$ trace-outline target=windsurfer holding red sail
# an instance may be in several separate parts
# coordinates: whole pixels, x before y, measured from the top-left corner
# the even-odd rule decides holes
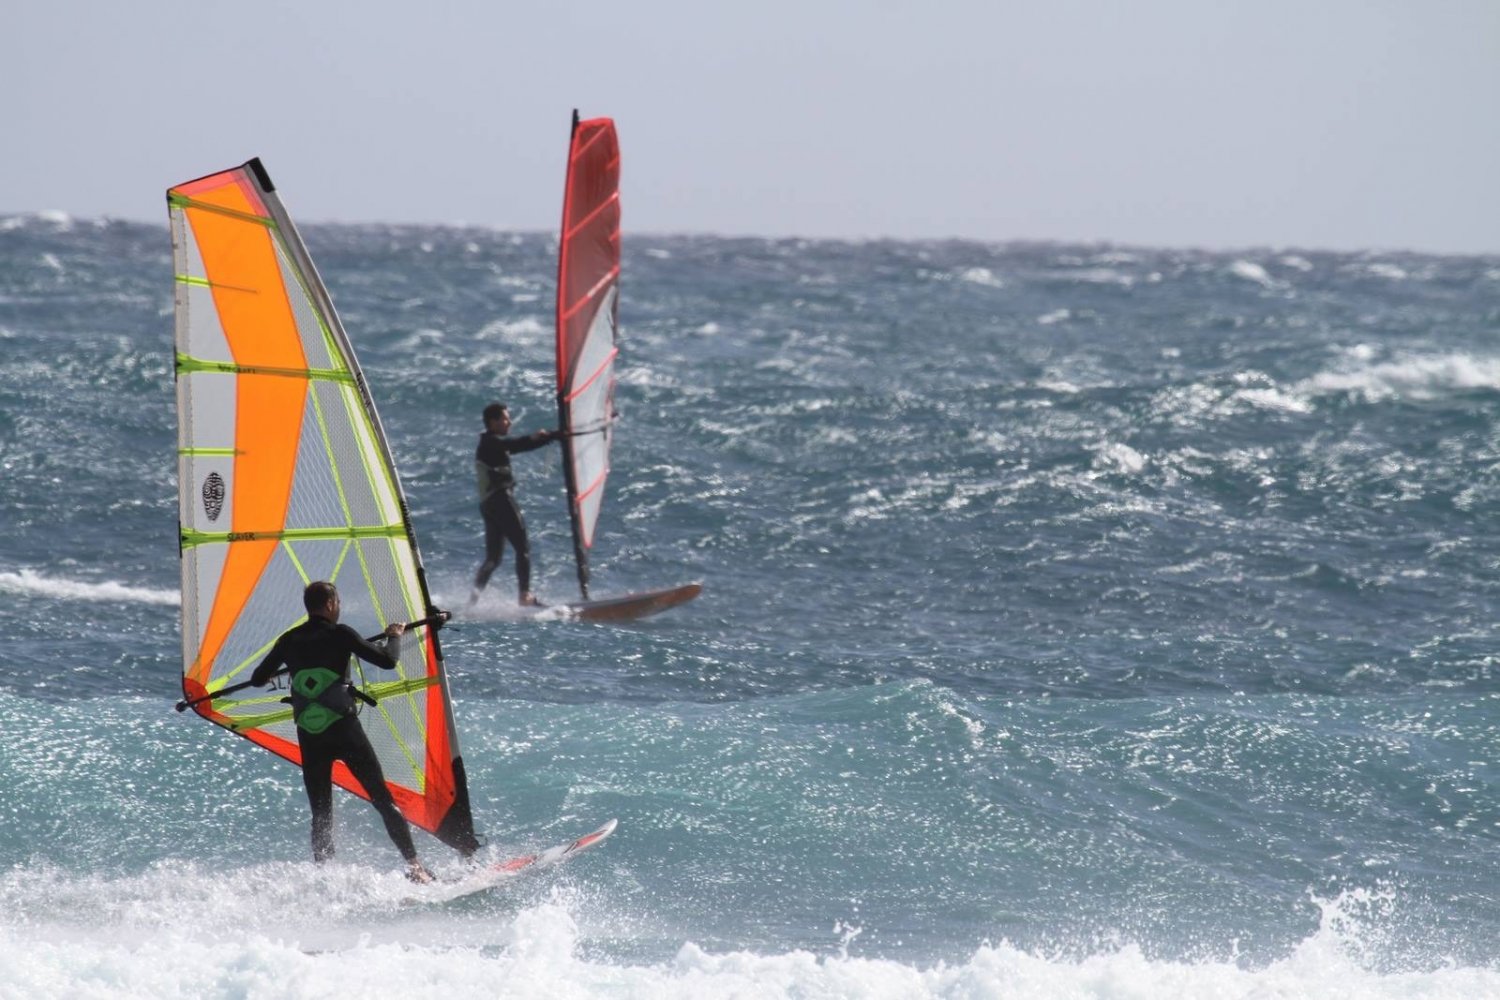
[[[515,551],[518,600],[521,605],[539,605],[531,590],[531,565],[528,538],[524,520],[514,495],[515,482],[510,462],[510,455],[538,449],[562,436],[555,430],[542,430],[523,437],[507,437],[512,421],[504,403],[494,402],[483,410],[484,429],[474,454],[481,513],[485,528],[485,560],[476,573],[470,604],[475,603],[502,560],[507,541]]]

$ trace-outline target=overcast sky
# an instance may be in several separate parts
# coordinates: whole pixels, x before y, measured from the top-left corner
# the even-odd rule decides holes
[[[260,155],[297,220],[459,223],[538,231],[557,226],[570,109],[616,119],[622,143],[624,216],[627,232],[1073,240],[1166,246],[1500,251],[1500,0],[864,0],[759,0],[730,4],[668,0],[460,0],[262,0],[232,4],[201,0],[8,0],[0,5],[0,213],[61,210],[77,216],[163,221],[165,187]]]

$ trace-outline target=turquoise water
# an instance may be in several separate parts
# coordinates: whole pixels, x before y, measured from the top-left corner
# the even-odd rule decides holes
[[[413,904],[373,810],[346,796],[337,800],[339,863],[319,871],[307,860],[306,803],[292,768],[171,706],[179,686],[170,244],[164,227],[34,215],[0,219],[0,585],[9,658],[0,668],[0,934],[0,995],[300,996],[363,988],[421,996],[1500,996],[1500,788],[1494,648],[1500,487],[1500,258],[1251,250],[1235,253],[1055,245],[626,238],[620,430],[593,570],[596,597],[702,579],[699,601],[630,627],[523,621],[509,608],[509,563],[484,604],[444,636],[477,821],[497,853],[536,848],[620,818],[610,843],[550,874],[446,905]],[[438,603],[460,605],[481,552],[469,462],[483,404],[506,399],[522,432],[550,425],[552,240],[476,229],[308,226],[304,234],[359,352],[400,467]],[[551,449],[515,460],[543,598],[575,595],[558,457]],[[419,834],[429,864],[456,876],[460,860]]]

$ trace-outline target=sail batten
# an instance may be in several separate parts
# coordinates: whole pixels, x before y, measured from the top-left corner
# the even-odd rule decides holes
[[[258,160],[179,185],[167,192],[175,259],[179,509],[183,599],[183,691],[190,699],[227,688],[225,682],[258,663],[277,635],[306,618],[300,594],[310,580],[326,579],[338,584],[348,622],[372,626],[430,618],[434,613],[407,508],[384,431],[352,347],[300,236]],[[368,687],[380,701],[363,716],[366,732],[382,763],[390,792],[408,820],[466,853],[477,847],[439,641],[428,628],[409,633],[395,672],[371,670]],[[275,696],[246,689],[194,705],[202,716],[297,764],[301,761],[294,722]],[[366,791],[340,766],[334,782],[363,797]]]
[[[591,374],[567,397],[567,401],[571,402],[592,387],[599,378],[612,374],[613,363],[618,355],[618,349],[613,349],[598,368]],[[573,433],[579,433],[576,428]]]

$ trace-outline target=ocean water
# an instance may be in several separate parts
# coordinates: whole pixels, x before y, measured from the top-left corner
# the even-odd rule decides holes
[[[166,227],[49,215],[0,217],[0,784],[0,997],[1106,997],[1500,997],[1500,720],[1495,625],[1500,582],[1500,257],[1250,250],[1233,253],[1041,244],[851,242],[626,236],[617,453],[594,556],[595,596],[703,580],[699,601],[631,626],[516,620],[507,563],[478,610],[444,635],[477,822],[498,854],[544,846],[619,817],[610,843],[556,870],[447,904],[415,904],[373,810],[347,795],[336,802],[339,861],[320,870],[308,860],[306,801],[293,768],[173,708],[180,672],[170,245]],[[554,240],[542,234],[370,225],[303,228],[360,356],[396,453],[438,603],[459,605],[482,552],[469,468],[483,404],[508,400],[522,432],[549,425]],[[550,449],[515,460],[543,598],[575,595],[558,456]],[[418,833],[428,864],[456,877],[460,859]]]

